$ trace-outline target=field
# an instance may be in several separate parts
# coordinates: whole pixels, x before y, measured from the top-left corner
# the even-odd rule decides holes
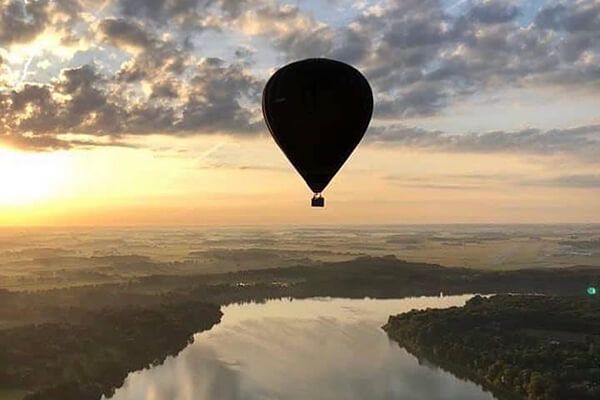
[[[0,389],[0,400],[21,400],[24,396],[28,394],[29,392],[21,390],[16,390]]]
[[[348,261],[361,256],[381,256],[393,255],[401,260],[496,271],[529,268],[555,268],[575,266],[600,266],[600,225],[451,225],[447,226],[370,226],[335,228],[268,227],[260,228],[233,227],[229,228],[77,229],[0,229],[0,289],[21,290],[38,290],[95,284],[119,283],[146,276],[159,275],[190,275],[306,265],[319,265],[330,262]]]

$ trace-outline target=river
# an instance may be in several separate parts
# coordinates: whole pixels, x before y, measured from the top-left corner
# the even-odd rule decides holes
[[[471,296],[458,296],[406,298],[392,300],[323,298],[299,300],[274,300],[261,304],[250,303],[225,306],[222,310],[224,314],[222,321],[211,330],[195,335],[194,342],[176,356],[167,358],[162,365],[131,373],[122,387],[115,392],[112,400],[350,400],[358,399],[447,400],[494,400],[493,396],[472,382],[464,381],[432,365],[420,364],[417,359],[389,339],[381,328],[389,316],[414,309],[439,308],[463,305]]]

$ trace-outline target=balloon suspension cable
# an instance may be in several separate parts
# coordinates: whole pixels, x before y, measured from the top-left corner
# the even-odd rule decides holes
[[[315,193],[312,199],[311,203],[312,207],[324,207],[325,205],[325,201],[324,197],[322,197],[321,193]]]

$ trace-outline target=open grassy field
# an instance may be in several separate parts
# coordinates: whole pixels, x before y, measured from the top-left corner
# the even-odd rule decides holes
[[[29,392],[25,391],[16,389],[0,389],[0,400],[20,400]]]
[[[336,228],[253,228],[233,227],[229,228],[129,229],[30,229],[14,230],[0,229],[0,289],[27,291],[124,282],[147,276],[160,275],[190,275],[320,264],[330,262],[348,261],[360,256],[368,255],[377,257],[393,255],[402,260],[493,271],[512,270],[527,268],[547,268],[568,267],[576,265],[600,266],[600,225],[445,225],[441,226],[371,226]]]

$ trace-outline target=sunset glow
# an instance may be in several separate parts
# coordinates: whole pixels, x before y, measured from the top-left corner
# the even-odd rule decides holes
[[[597,9],[595,0],[565,1],[528,0],[459,2],[442,0],[303,1],[261,0],[254,2],[225,1],[177,3],[153,2],[70,0],[66,2],[1,2],[0,24],[0,225],[55,224],[69,225],[188,224],[272,224],[544,222],[599,222],[600,215],[600,118],[598,108],[600,82],[596,24],[576,29],[569,21]],[[352,64],[364,73],[374,90],[375,115],[363,141],[324,193],[328,208],[319,211],[308,208],[311,192],[271,139],[261,114],[261,92],[269,76],[278,68],[296,59],[325,56]]]
[[[70,156],[65,153],[29,153],[0,149],[0,207],[9,205],[30,206],[41,205],[55,197],[59,196],[71,174]]]

